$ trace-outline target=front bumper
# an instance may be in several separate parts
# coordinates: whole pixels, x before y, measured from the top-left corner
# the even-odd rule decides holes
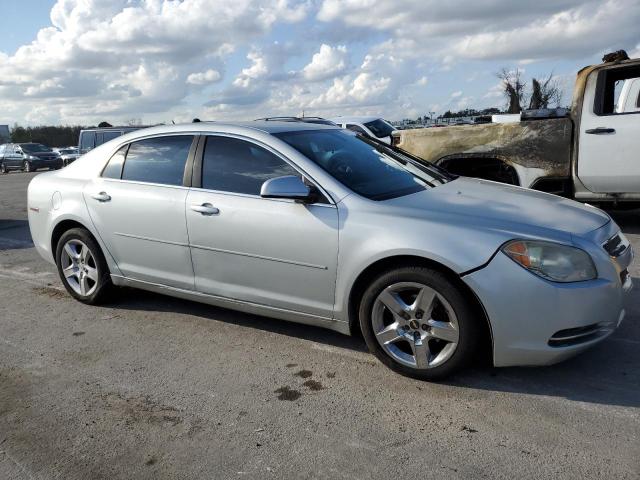
[[[490,321],[492,333],[494,365],[501,366],[547,365],[561,361],[583,351],[607,337],[617,328],[625,316],[625,302],[632,288],[631,276],[621,275],[619,265],[605,254],[594,257],[600,278],[590,281],[571,283],[556,283],[545,280],[524,269],[499,251],[486,267],[462,278],[476,294],[482,303]]]
[[[60,168],[63,166],[63,162],[61,158],[58,158],[53,160],[30,160],[29,162],[34,169],[47,168]]]

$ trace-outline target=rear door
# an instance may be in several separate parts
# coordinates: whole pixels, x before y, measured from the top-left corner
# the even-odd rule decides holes
[[[587,80],[579,132],[579,144],[577,169],[579,178],[590,191],[601,193],[640,193],[640,110],[620,111],[616,108],[620,95],[630,90],[628,85],[640,81],[640,66],[618,67],[592,72]]]
[[[205,293],[282,309],[331,318],[333,311],[338,245],[338,218],[337,207],[325,199],[310,205],[282,199],[266,199],[260,197],[260,189],[263,182],[271,178],[287,175],[301,175],[298,171],[281,156],[265,146],[243,139],[224,136],[203,136],[204,152],[194,163],[194,170],[201,163],[200,188],[193,187],[188,195],[186,214],[197,290]]]
[[[185,218],[185,202],[189,188],[184,184],[185,172],[194,142],[194,135],[164,135],[137,140],[120,148],[112,157],[100,176],[86,186],[84,193],[91,217],[101,237],[123,273],[127,278],[186,289],[193,289],[193,270],[191,262]]]

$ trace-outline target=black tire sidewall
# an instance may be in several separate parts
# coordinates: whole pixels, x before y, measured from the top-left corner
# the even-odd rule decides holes
[[[58,273],[65,288],[75,299],[81,302],[92,305],[104,302],[107,298],[112,286],[109,270],[101,248],[88,230],[81,228],[75,228],[69,230],[62,234],[57,244],[55,257]],[[88,296],[83,296],[76,293],[66,280],[62,271],[61,255],[65,244],[71,239],[76,239],[82,241],[90,250],[96,263],[99,278],[97,288]]]
[[[480,319],[475,318],[473,309],[458,287],[439,271],[423,267],[414,267],[410,266],[393,269],[383,273],[374,280],[365,291],[362,297],[358,313],[360,325],[365,341],[370,351],[384,364],[393,370],[409,377],[425,380],[437,380],[451,375],[458,371],[471,362],[475,355],[481,339]],[[378,342],[373,331],[371,315],[374,303],[380,292],[388,286],[400,282],[412,282],[421,283],[434,289],[447,300],[453,309],[457,317],[459,329],[459,341],[456,350],[450,359],[443,364],[427,370],[418,370],[402,365],[396,361],[385,352]]]

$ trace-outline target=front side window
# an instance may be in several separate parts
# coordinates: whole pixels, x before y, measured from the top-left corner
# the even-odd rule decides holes
[[[358,136],[346,130],[303,130],[273,134],[297,150],[326,171],[337,180],[356,193],[374,200],[383,200],[417,192],[451,180],[436,169],[418,163],[385,145],[366,136]]]
[[[206,141],[203,158],[202,175],[202,188],[220,191],[256,195],[260,194],[261,186],[266,180],[277,177],[289,175],[299,175],[297,171],[282,159],[265,149],[252,143],[237,138],[209,136]]]
[[[121,179],[126,180],[173,185],[182,185],[185,165],[194,137],[190,135],[182,135],[180,136],[168,136],[145,139],[131,143],[127,153]]]
[[[364,124],[377,138],[384,138],[390,136],[394,130],[392,126],[380,118],[375,120]]]

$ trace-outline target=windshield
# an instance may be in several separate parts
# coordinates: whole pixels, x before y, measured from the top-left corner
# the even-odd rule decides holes
[[[343,184],[358,194],[374,200],[383,200],[413,193],[447,182],[447,178],[436,170],[419,164],[408,157],[394,151],[377,141],[371,140],[364,136],[359,136],[347,130],[303,130],[305,131],[286,132],[274,134],[318,165]]]
[[[20,146],[23,152],[28,153],[36,153],[51,152],[52,150],[44,145],[35,143],[30,143],[32,144],[21,144]]]
[[[390,124],[381,119],[377,119],[375,120],[364,124],[376,137],[381,138],[390,136],[394,129]]]

